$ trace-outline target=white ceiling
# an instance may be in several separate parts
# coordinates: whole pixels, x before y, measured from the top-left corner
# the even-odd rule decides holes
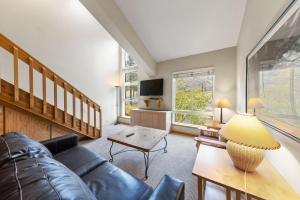
[[[206,52],[229,47],[236,46],[238,39],[241,25],[247,0],[114,0],[128,20],[139,37],[155,60],[159,62],[180,57]]]

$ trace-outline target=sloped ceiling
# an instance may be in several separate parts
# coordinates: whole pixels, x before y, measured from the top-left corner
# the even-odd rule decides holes
[[[237,45],[240,29],[242,22],[246,4],[246,0],[114,0],[150,53],[157,63],[159,62],[185,56],[197,54],[230,47]]]

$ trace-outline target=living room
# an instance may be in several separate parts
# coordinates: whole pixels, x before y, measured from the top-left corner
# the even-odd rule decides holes
[[[106,199],[121,200],[148,199],[154,200],[197,199],[300,199],[300,160],[299,156],[300,146],[300,100],[300,59],[299,48],[300,0],[228,0],[222,1],[200,0],[176,1],[116,0],[0,0],[0,139],[0,199]]]

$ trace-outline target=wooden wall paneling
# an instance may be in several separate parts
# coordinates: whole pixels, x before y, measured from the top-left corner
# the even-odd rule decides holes
[[[61,128],[55,125],[51,125],[51,138],[54,138],[62,136],[67,134],[71,132],[63,128]]]
[[[19,75],[18,71],[19,73],[18,64],[18,59],[19,55],[18,48],[14,47],[13,50],[13,55],[14,71],[14,101],[18,101],[19,99]]]
[[[42,76],[42,85],[43,101],[43,114],[46,114],[47,112],[47,105],[46,90],[46,69],[44,68],[41,70],[43,71]]]
[[[30,95],[30,108],[33,108],[34,106],[34,90],[33,86],[34,88],[33,75],[33,59],[31,58],[29,58],[29,79]]]
[[[27,114],[24,112],[17,111],[8,107],[5,107],[5,132],[9,132],[16,131],[24,133],[33,139],[39,141],[50,139],[50,132],[49,123],[46,122],[38,118],[31,115]]]

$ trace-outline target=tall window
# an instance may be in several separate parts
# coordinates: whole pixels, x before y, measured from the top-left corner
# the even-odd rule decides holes
[[[189,124],[199,125],[203,125],[206,120],[212,119],[213,113],[213,109],[212,105],[214,90],[214,68],[206,68],[204,69],[196,70],[180,72],[173,73],[173,118],[175,122]]]
[[[138,67],[136,63],[132,57],[126,52],[122,49],[122,70],[121,68],[123,83],[123,92],[122,105],[124,109],[123,110],[123,115],[128,116],[130,116],[130,111],[135,108],[137,108],[138,100]]]

